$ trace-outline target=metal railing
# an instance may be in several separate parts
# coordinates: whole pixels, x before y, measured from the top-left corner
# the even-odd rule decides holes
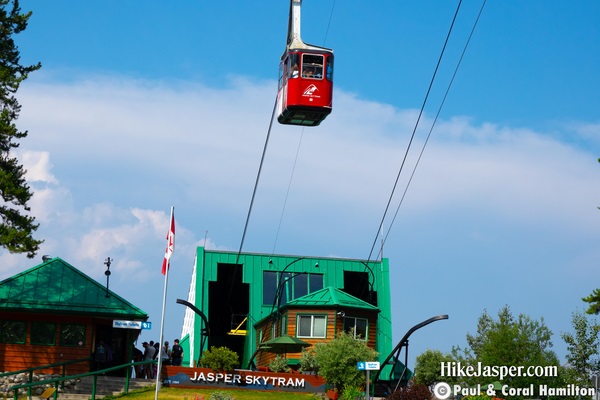
[[[67,361],[40,366],[27,368],[22,370],[14,371],[7,372],[0,374],[0,378],[13,375],[24,373],[28,373],[28,383],[32,383],[33,379],[33,374],[35,371],[57,367],[61,367],[61,376],[64,377],[66,376],[66,367],[69,365],[75,364],[83,362],[89,362],[93,359],[90,357],[75,360]],[[28,392],[28,396],[31,397],[31,390],[29,387]],[[60,387],[64,387],[64,379],[63,383]]]
[[[53,396],[54,400],[57,399],[59,384],[66,380],[79,379],[89,376],[93,376],[91,399],[95,400],[98,375],[103,375],[109,372],[122,369],[126,369],[125,384],[124,393],[128,394],[131,377],[131,371],[133,366],[151,364],[157,364],[157,360],[146,361],[132,362],[100,370],[74,375],[60,377],[42,381],[31,382],[31,377],[29,383],[22,384],[11,387],[10,390],[14,392],[14,400],[18,400],[18,395],[19,389],[27,388],[29,398],[31,395],[31,387],[53,384],[55,389]],[[29,370],[16,371],[2,375],[8,375],[28,371]],[[41,369],[48,366],[42,367],[35,367],[35,369]]]

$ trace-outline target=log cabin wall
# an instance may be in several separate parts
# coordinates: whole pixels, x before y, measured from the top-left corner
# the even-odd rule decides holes
[[[377,314],[372,311],[356,309],[348,310],[344,311],[343,317],[337,309],[290,309],[282,315],[279,324],[283,320],[286,326],[287,332],[278,333],[279,336],[286,334],[293,337],[297,337],[313,346],[319,343],[327,343],[336,337],[338,333],[343,331],[344,317],[363,318],[368,321],[368,337],[366,343],[368,347],[376,349],[377,325]],[[325,338],[315,338],[299,337],[297,330],[297,320],[299,315],[325,315],[327,320]],[[273,323],[273,318],[268,318],[255,327],[258,333],[257,338],[257,347],[260,343],[272,339]],[[256,357],[256,365],[260,367],[266,367],[277,355],[267,351],[260,351]],[[292,363],[297,362],[302,353],[289,353],[285,355]]]
[[[17,323],[25,328],[24,340],[19,343],[12,343],[0,342],[0,371],[14,371],[39,366],[91,357],[93,349],[93,335],[94,329],[92,317],[26,313],[0,312],[0,325],[6,328],[8,324]],[[89,372],[90,368],[90,360],[66,366],[67,375]],[[83,330],[83,340],[72,341],[69,337],[62,336],[61,331],[70,326],[78,326],[79,331]],[[62,373],[61,366],[38,371],[42,373]],[[39,329],[43,329],[47,331],[40,335]],[[39,344],[39,342],[44,340],[45,344]],[[2,339],[6,339],[6,335],[2,335]]]

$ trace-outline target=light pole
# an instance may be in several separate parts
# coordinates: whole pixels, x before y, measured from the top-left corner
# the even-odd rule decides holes
[[[107,267],[107,269],[105,272],[106,280],[107,278],[106,285],[106,292],[105,297],[108,298],[109,296],[109,279],[111,274],[110,267],[113,260],[109,257],[108,257],[104,263]]]

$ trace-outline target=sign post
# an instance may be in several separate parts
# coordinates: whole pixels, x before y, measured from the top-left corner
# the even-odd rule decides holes
[[[366,371],[366,400],[370,400],[371,399],[370,394],[370,371],[373,370],[379,370],[380,368],[380,364],[379,362],[369,361],[359,361],[361,362],[357,362],[357,369]]]

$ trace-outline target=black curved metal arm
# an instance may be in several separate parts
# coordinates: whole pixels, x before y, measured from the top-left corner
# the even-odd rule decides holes
[[[293,277],[294,276],[288,278],[283,282],[282,283],[282,278],[287,268],[296,263],[304,259],[306,259],[306,257],[300,257],[287,264],[279,274],[279,275],[276,292],[271,312],[272,313],[275,308],[275,305],[277,305],[277,309],[279,308],[281,303],[280,298],[282,290],[282,285],[286,283],[289,279]],[[272,264],[271,260],[270,263]]]
[[[373,384],[375,385],[379,379],[381,371],[389,362],[395,355],[401,351],[402,347],[406,346],[408,348],[408,338],[417,330],[423,327],[436,321],[448,319],[449,318],[447,314],[441,315],[430,318],[414,326],[408,330],[404,336],[397,345],[392,351],[381,365],[382,369],[378,370],[373,380]],[[406,364],[408,356],[408,349],[407,350],[405,360],[405,369],[409,367]]]
[[[284,279],[284,280],[278,287],[276,293],[276,297],[275,297],[273,305],[272,306],[271,313],[272,315],[275,310],[278,312],[280,307],[281,307],[281,297],[286,283],[292,279],[300,275],[308,275],[311,273],[307,272],[297,272],[299,273],[295,273],[288,277]]]
[[[206,328],[207,334],[209,337],[210,335],[210,330],[208,320],[205,314],[194,305],[186,300],[178,299],[175,301],[179,304],[180,304],[184,305],[190,308],[197,314],[201,317],[203,321]]]
[[[194,305],[186,300],[178,299],[175,301],[179,304],[185,305],[191,309],[202,318],[205,328],[201,330],[200,350],[199,354],[198,365],[200,363],[200,359],[202,355],[203,349],[206,343],[210,338],[210,332],[209,323],[207,318],[205,314]]]

